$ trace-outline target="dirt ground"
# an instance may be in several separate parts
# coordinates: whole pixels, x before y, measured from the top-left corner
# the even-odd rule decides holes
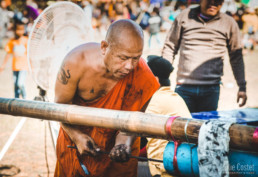
[[[20,169],[20,173],[17,174],[16,177],[43,177],[48,176],[48,170],[47,165],[49,166],[49,176],[53,176],[56,158],[46,121],[28,118],[24,124],[0,163],[0,165],[14,165]],[[244,56],[247,84],[247,89],[248,101],[245,107],[258,107],[258,62],[258,47],[251,53],[249,53]],[[224,110],[237,109],[238,105],[236,102],[236,96],[238,89],[232,73],[228,58],[226,58],[224,64],[224,75],[222,79],[223,85],[221,87],[221,91],[218,110]],[[0,114],[0,151],[1,151],[13,131],[21,119],[21,117],[15,117]],[[11,61],[9,61],[7,67],[0,75],[0,97],[13,98],[14,94],[13,81],[11,67]],[[29,101],[39,94],[35,83],[33,80],[31,75],[28,75],[26,82],[26,88]],[[148,48],[148,35],[146,32],[145,37],[145,46],[143,55],[144,59],[145,57],[152,54],[160,55],[161,49],[154,39],[152,42],[154,47]],[[176,71],[178,60],[176,60],[174,64],[175,70],[171,75],[172,89],[174,88],[175,84]],[[4,51],[0,49],[0,64],[2,63],[5,55]],[[163,42],[165,38],[165,33],[160,34]],[[100,42],[100,37],[95,40]],[[46,162],[46,156],[47,158],[47,164]]]

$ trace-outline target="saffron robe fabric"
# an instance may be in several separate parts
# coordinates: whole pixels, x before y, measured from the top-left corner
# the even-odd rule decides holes
[[[104,177],[133,177],[137,176],[137,160],[132,158],[128,162],[120,163],[111,161],[107,154],[102,154],[97,157],[85,156],[80,156],[76,149],[67,148],[68,145],[75,145],[70,139],[69,137],[61,127],[60,129],[59,136],[57,142],[56,150],[57,156],[57,161],[55,173],[55,177],[77,177],[81,176]],[[124,78],[120,80],[108,94],[92,102],[86,102],[76,95],[73,100],[73,104],[91,107],[130,111],[140,111],[144,105],[151,97],[159,87],[159,84],[143,59],[140,59],[139,63],[133,71]],[[114,145],[116,136],[118,132],[117,130],[93,127],[81,126],[81,130],[92,138],[100,149],[104,151],[110,152]],[[139,155],[140,147],[140,139],[137,137],[132,147],[132,155],[137,156]],[[86,175],[80,165],[80,162],[84,164],[91,175]]]

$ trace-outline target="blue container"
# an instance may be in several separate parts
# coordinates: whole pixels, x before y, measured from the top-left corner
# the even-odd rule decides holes
[[[225,121],[236,122],[240,124],[247,124],[258,125],[258,109],[256,108],[246,108],[242,109],[238,109],[222,111],[213,111],[205,112],[191,113],[192,117],[195,119],[207,120],[214,119],[221,120]]]
[[[229,155],[229,173],[232,174],[237,174],[238,177],[257,177],[258,175],[258,153],[254,153],[243,151],[230,150]],[[197,150],[197,146],[190,144],[184,143],[179,146],[177,150],[177,158],[178,166],[181,176],[194,177],[195,177],[199,176],[198,157]],[[173,165],[174,149],[174,144],[173,142],[169,142],[166,147],[164,151],[163,158],[163,163],[166,170],[169,174],[176,175],[175,172]]]

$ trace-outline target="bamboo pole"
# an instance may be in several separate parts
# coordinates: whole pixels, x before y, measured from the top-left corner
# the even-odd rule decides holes
[[[256,129],[256,127],[254,126],[250,126],[238,124],[232,124],[230,128],[229,129],[230,142],[229,143],[231,149],[245,150],[249,151],[258,152],[258,142],[254,140],[253,136]],[[183,142],[187,142],[187,137],[190,143],[198,144],[198,136],[201,126],[203,122],[195,119],[190,120],[190,121],[187,126],[186,132],[186,136],[185,133],[185,126],[188,120],[189,119],[181,118],[177,118],[173,123],[171,127],[171,134],[177,139]]]
[[[122,111],[118,111],[107,109],[85,107],[81,106],[64,104],[60,104],[38,101],[33,101],[18,99],[14,99],[0,98],[0,114],[7,114],[17,116],[23,116],[40,119],[57,121],[72,124],[90,126],[94,126],[98,127],[115,129],[127,132],[143,134],[150,135],[157,137],[166,138],[167,136],[164,127],[169,116],[160,115],[146,114],[140,112]]]
[[[194,119],[191,119],[187,126],[186,134],[185,133],[185,126],[187,123],[188,119],[184,118],[176,118],[170,126],[169,133],[166,127],[168,127],[168,123],[171,118],[169,116],[143,113],[139,112],[123,111],[112,110],[108,109],[94,108],[72,105],[60,104],[37,101],[33,101],[17,99],[0,98],[0,114],[7,114],[17,116],[23,116],[40,119],[58,121],[72,124],[88,126],[92,126],[115,129],[141,136],[145,136],[172,140],[171,133],[174,138],[183,142],[187,142],[186,135],[187,135],[189,142],[197,144],[199,131],[203,121]],[[253,138],[256,127],[236,124],[234,124],[229,128],[230,142],[230,148],[258,152],[258,141]]]

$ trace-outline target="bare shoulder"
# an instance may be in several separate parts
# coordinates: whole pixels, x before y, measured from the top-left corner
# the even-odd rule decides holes
[[[99,54],[99,45],[95,43],[88,43],[79,46],[75,48],[70,52],[67,55],[64,59],[63,63],[59,70],[57,77],[55,88],[55,101],[59,103],[71,103],[77,90],[79,94],[86,98],[86,96],[83,96],[81,92],[85,91],[86,87],[86,86],[80,84],[83,83],[89,83],[84,81],[88,81],[88,75],[93,72],[89,69],[94,65],[89,61],[94,61],[94,57],[96,58],[97,54]]]
[[[97,55],[99,48],[99,44],[95,43],[87,43],[79,46],[75,48],[67,54],[63,61],[63,62],[59,70],[58,76],[58,80],[63,84],[67,84],[68,80],[75,80],[73,81],[79,80],[82,75],[83,75],[84,71],[91,67],[94,56],[95,55]]]
[[[76,67],[78,69],[85,66],[85,65],[89,64],[92,59],[92,58],[96,58],[94,57],[99,51],[100,45],[97,43],[85,43],[87,44],[83,44],[75,48],[67,54],[67,55],[64,60],[64,64],[70,64],[68,65]]]

